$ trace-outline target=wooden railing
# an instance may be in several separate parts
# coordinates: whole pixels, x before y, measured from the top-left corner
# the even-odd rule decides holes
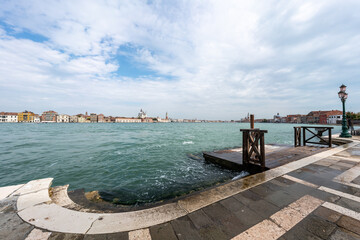
[[[249,164],[260,165],[263,171],[264,169],[265,171],[265,148],[264,133],[267,133],[267,130],[251,129],[240,129],[240,130],[243,134],[243,151],[242,155],[243,159],[243,165],[246,166],[251,165]]]
[[[301,146],[301,127],[294,127],[294,147],[298,147]]]

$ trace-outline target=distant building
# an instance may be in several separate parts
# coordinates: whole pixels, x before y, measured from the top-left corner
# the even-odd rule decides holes
[[[70,120],[69,118],[70,123],[77,123],[78,121],[78,116],[77,115],[74,115],[70,116]]]
[[[97,114],[93,113],[91,113],[90,116],[90,122],[92,123],[96,123],[98,121],[97,116]]]
[[[80,116],[78,116],[78,122],[81,123],[85,123],[86,122],[86,118],[82,115]]]
[[[57,117],[58,113],[54,111],[50,110],[48,111],[43,112],[41,118],[43,123],[44,122],[57,122]]]
[[[274,115],[273,120],[274,123],[281,123],[281,117],[278,112],[277,115]]]
[[[18,122],[34,122],[34,115],[36,115],[32,112],[24,110],[26,111],[19,113],[18,114]]]
[[[307,123],[312,124],[312,123],[319,124],[327,124],[328,122],[328,116],[333,115],[341,115],[342,113],[341,111],[337,110],[332,110],[330,111],[311,111],[307,116]]]
[[[287,115],[286,120],[287,123],[301,123],[301,114],[298,114],[294,115]]]
[[[138,115],[138,118],[142,119],[146,119],[147,117],[147,116],[146,112],[145,112],[141,109]]]
[[[341,114],[339,115],[329,115],[327,119],[327,123],[330,124],[336,124],[340,121],[342,121],[343,115]]]
[[[130,118],[120,117],[116,117],[115,120],[116,123],[138,123],[142,122],[142,120],[138,118]]]
[[[18,122],[18,113],[10,112],[0,112],[0,122],[4,122],[11,123]]]
[[[102,114],[98,114],[100,115],[97,115],[97,122],[105,122],[104,118],[106,117]]]
[[[61,115],[57,115],[57,122],[60,123],[69,123],[70,121],[70,116],[65,114],[59,114]]]
[[[41,119],[39,115],[37,114],[35,114],[34,117],[34,123],[40,123],[41,121]]]

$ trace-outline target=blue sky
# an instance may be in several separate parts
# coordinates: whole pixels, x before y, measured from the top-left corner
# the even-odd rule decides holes
[[[348,86],[349,96],[346,109],[360,113],[360,14],[360,0],[337,1],[333,0],[309,1],[262,0],[256,1],[229,0],[225,1],[136,1],[0,1],[0,111],[22,111],[26,109],[39,113],[51,109],[63,113],[74,114],[87,111],[119,116],[136,116],[141,107],[152,116],[164,116],[167,111],[170,117],[206,119],[240,119],[249,112],[260,118],[269,118],[278,112],[282,115],[300,113],[305,114],[312,110],[341,109],[341,104],[337,96],[338,87],[343,83]]]

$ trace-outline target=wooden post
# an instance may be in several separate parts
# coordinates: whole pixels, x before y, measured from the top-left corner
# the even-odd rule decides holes
[[[328,129],[329,133],[329,147],[332,147],[332,136],[331,132],[332,134],[331,128]]]
[[[254,114],[251,114],[250,117],[250,128],[253,129],[254,129]]]
[[[306,133],[306,127],[303,127],[303,146],[306,146],[306,135],[305,137]]]
[[[264,137],[264,133],[262,133],[260,139],[260,147],[261,159],[260,159],[262,171],[266,170],[265,169],[265,146]]]

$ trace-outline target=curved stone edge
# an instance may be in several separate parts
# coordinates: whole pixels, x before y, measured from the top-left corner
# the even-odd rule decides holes
[[[0,187],[0,201],[10,196],[19,189],[25,185],[26,184],[18,184],[20,185],[16,185],[10,186]]]
[[[275,178],[283,175],[337,153],[355,145],[359,143],[355,141],[299,160],[262,173],[251,175],[242,179],[236,180],[218,187],[190,196],[175,203],[168,204],[143,210],[130,212],[102,214],[98,213],[88,213],[75,211],[64,208],[55,204],[46,204],[42,203],[33,205],[25,208],[18,213],[23,220],[37,227],[52,231],[70,233],[93,234],[99,234],[129,231],[140,229],[167,222],[183,216],[216,202]]]

